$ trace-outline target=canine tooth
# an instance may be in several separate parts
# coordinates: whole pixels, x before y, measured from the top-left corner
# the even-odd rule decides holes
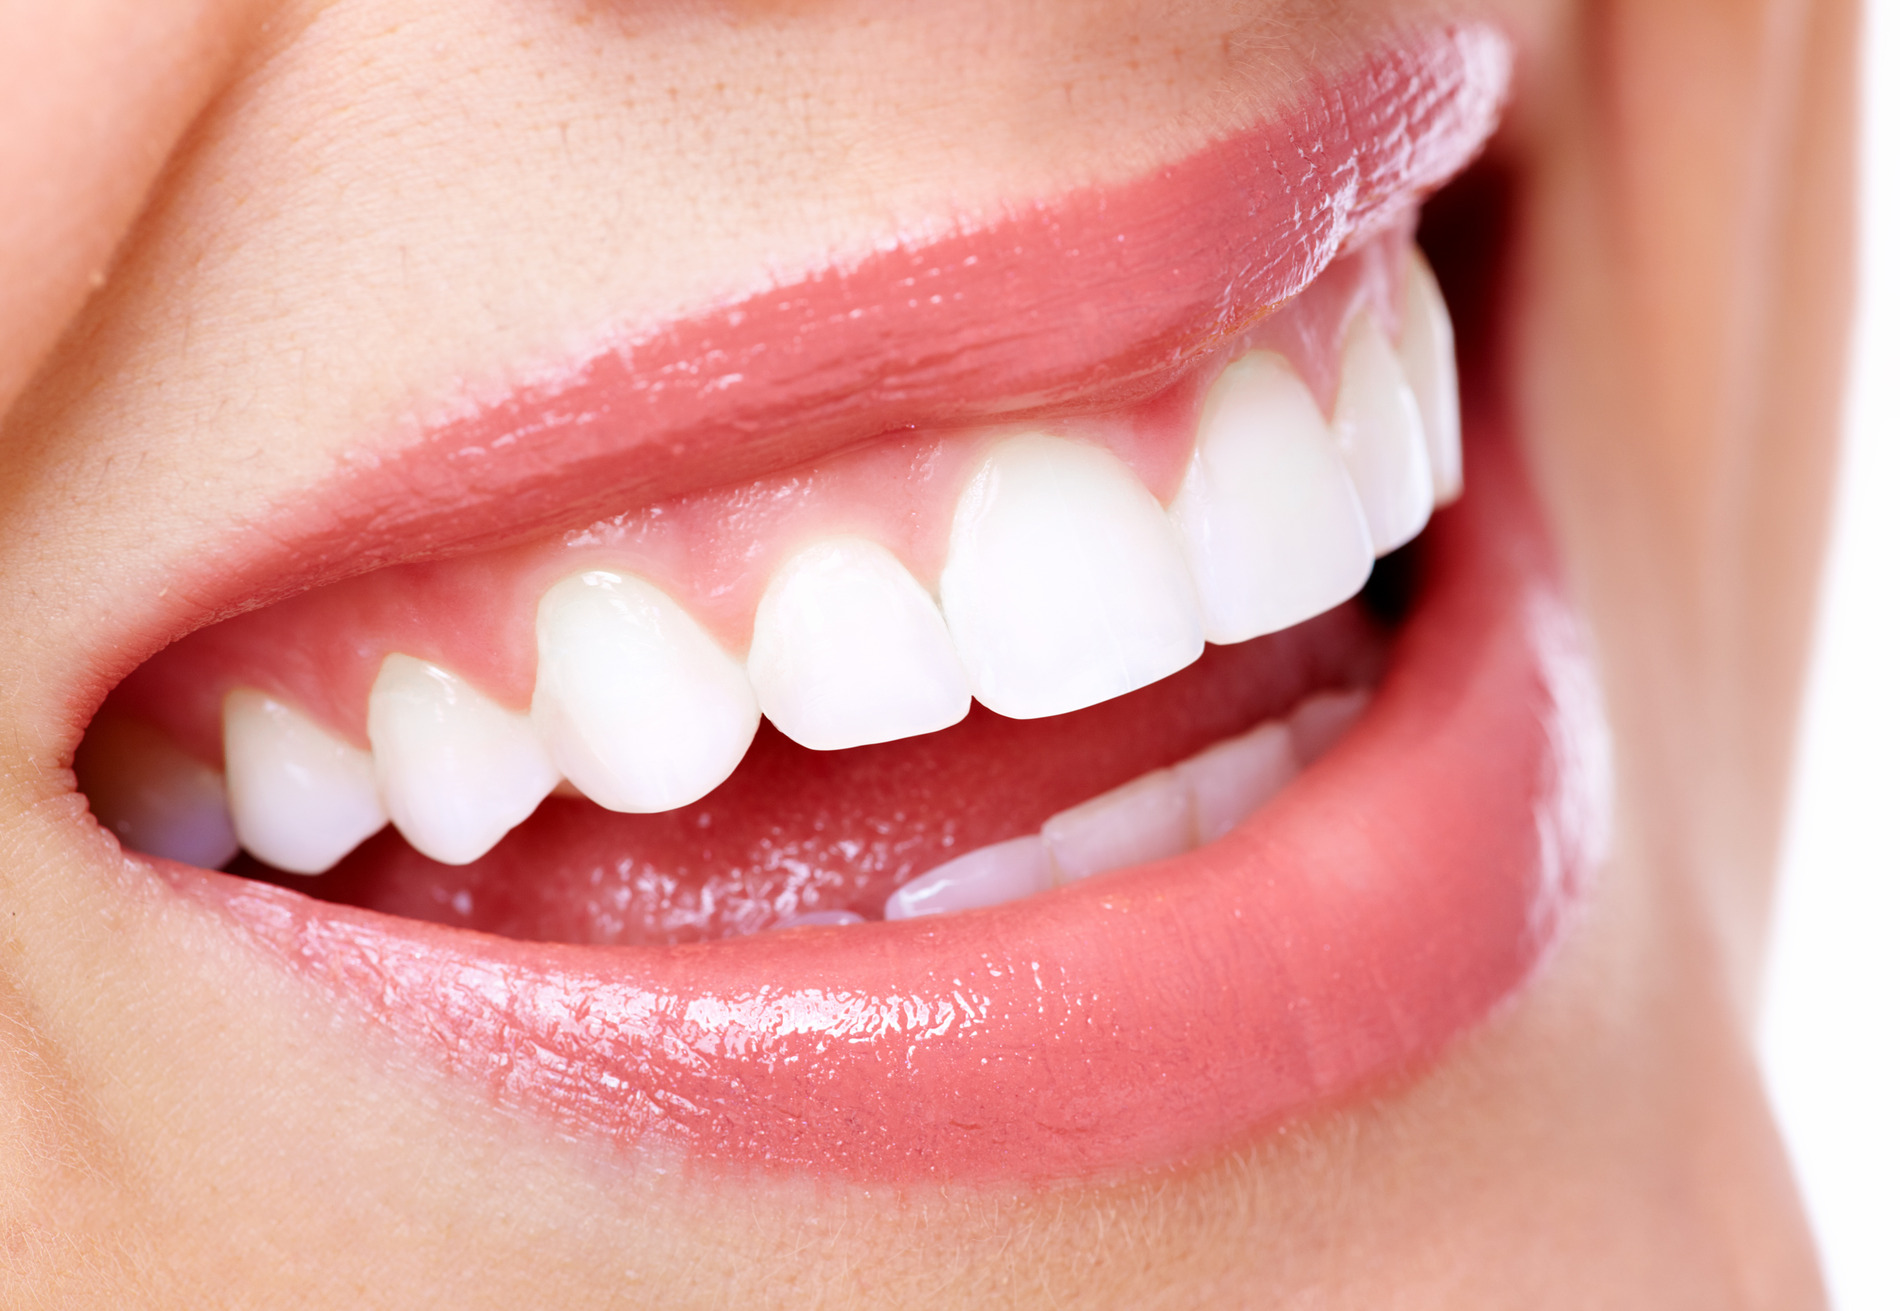
[[[381,797],[393,823],[415,849],[438,862],[464,865],[486,853],[513,827],[528,817],[559,780],[527,716],[507,711],[448,670],[402,653],[385,658],[369,696],[368,731]]]
[[[1059,714],[1110,699],[1171,674],[1198,658],[1203,646],[1192,581],[1176,533],[1163,511],[1133,473],[1110,453],[1097,447],[1029,432],[1007,439],[991,451],[958,500],[940,587],[944,616],[978,700],[1002,715],[1024,719]]]
[[[1049,818],[1040,831],[1062,883],[1175,855],[1192,849],[1195,844],[1192,804],[1186,784],[1171,768],[1149,773]]]
[[[80,785],[98,821],[116,834],[127,849],[208,869],[218,869],[236,855],[239,847],[227,809],[223,774],[183,750],[169,736],[143,721],[105,717],[90,726],[75,763]]]
[[[1347,732],[1363,711],[1369,700],[1369,694],[1364,688],[1345,691],[1329,691],[1316,693],[1306,698],[1291,714],[1287,722],[1292,735],[1295,750],[1302,764],[1309,764],[1331,749]]]
[[[716,787],[736,768],[756,731],[760,711],[744,669],[665,593],[637,576],[592,569],[556,582],[541,598],[535,622],[539,660],[530,716],[554,765],[588,797],[609,810],[636,813],[665,811],[691,803]]]
[[[758,605],[747,671],[763,712],[781,732],[805,747],[822,750],[841,749],[938,731],[964,718],[971,702],[968,681],[939,611],[928,593],[887,549],[863,538],[839,537],[810,546],[779,567]]]
[[[1195,839],[1202,844],[1215,841],[1272,798],[1297,776],[1301,764],[1290,728],[1285,723],[1269,722],[1241,735],[1219,742],[1173,767],[1185,783],[1193,804]]]
[[[952,860],[897,888],[888,898],[883,912],[886,920],[897,920],[1007,903],[1049,889],[1056,883],[1049,855],[1041,837],[1032,835],[982,847]]]
[[[1368,314],[1361,313],[1349,327],[1342,355],[1333,429],[1358,492],[1375,553],[1383,554],[1409,541],[1423,528],[1433,509],[1432,474],[1419,407],[1392,346]]]
[[[1236,643],[1295,624],[1344,602],[1360,590],[1373,568],[1373,546],[1351,477],[1339,448],[1302,380],[1279,354],[1254,350],[1227,366],[1211,387],[1203,406],[1195,451],[1170,513],[1184,540],[1207,641]]]
[[[1419,406],[1431,466],[1436,503],[1442,505],[1456,498],[1462,490],[1461,416],[1453,328],[1438,282],[1421,252],[1415,246],[1409,254],[1400,355],[1403,368]]]
[[[234,832],[245,850],[272,866],[295,874],[323,873],[388,821],[376,785],[372,755],[333,736],[294,708],[255,689],[239,688],[227,694],[223,704],[223,732],[227,791]]]

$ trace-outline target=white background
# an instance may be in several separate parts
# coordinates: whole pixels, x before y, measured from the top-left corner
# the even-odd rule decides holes
[[[1839,1311],[1900,1311],[1900,250],[1900,2],[1870,0],[1865,61],[1861,304],[1834,539],[1801,747],[1762,1025],[1762,1055]]]

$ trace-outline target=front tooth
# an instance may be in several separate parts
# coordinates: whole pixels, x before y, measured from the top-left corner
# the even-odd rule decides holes
[[[1400,355],[1403,368],[1419,406],[1431,465],[1436,503],[1442,505],[1456,498],[1462,490],[1461,416],[1453,328],[1439,285],[1422,254],[1415,246],[1409,254]]]
[[[1191,800],[1184,780],[1170,768],[1150,773],[1051,817],[1040,830],[1061,881],[1067,882],[1180,854],[1194,847],[1194,821]]]
[[[75,762],[75,772],[93,813],[128,849],[208,869],[218,869],[236,855],[239,845],[231,825],[222,773],[187,753],[159,729],[136,719],[102,718],[89,727]]]
[[[240,688],[228,693],[223,704],[223,731],[227,790],[234,832],[245,851],[287,873],[316,874],[329,869],[360,842],[383,827],[388,818],[379,797],[371,754],[336,738],[290,706],[254,689]]]
[[[1032,432],[1007,439],[990,452],[958,501],[940,587],[944,616],[979,701],[1013,719],[1050,716],[1105,701],[1166,676],[1195,661],[1203,647],[1193,587],[1176,532],[1150,493],[1126,466],[1103,449]]]
[[[1349,326],[1342,354],[1333,428],[1356,486],[1376,553],[1383,554],[1407,542],[1423,528],[1433,509],[1433,479],[1419,407],[1395,352],[1369,314],[1361,313]]]
[[[1280,791],[1296,777],[1301,765],[1291,730],[1285,723],[1269,722],[1239,736],[1219,742],[1174,767],[1186,785],[1193,804],[1196,842],[1203,844],[1218,840]]]
[[[863,539],[844,537],[814,544],[791,559],[776,572],[757,609],[747,671],[764,715],[784,734],[809,749],[834,750],[929,733],[956,723],[969,712],[969,684],[940,613],[927,592],[885,547]]]
[[[1364,585],[1373,565],[1372,543],[1354,486],[1339,448],[1301,379],[1280,355],[1255,350],[1229,364],[1209,390],[1202,409],[1195,451],[1170,512],[1184,540],[1207,640],[1218,643],[1238,642],[1299,623],[1352,597]]]
[[[640,578],[607,570],[590,570],[559,581],[542,596],[536,616],[538,667],[530,716],[555,767],[593,801],[612,811],[638,813],[665,811],[686,805],[711,791],[737,767],[757,728],[759,708],[743,668],[666,594]]]
[[[529,816],[560,779],[526,716],[509,712],[448,670],[401,653],[385,658],[369,697],[368,730],[381,797],[393,823],[414,848],[432,859],[450,865],[467,864],[489,851],[509,830]]]
[[[1054,876],[1046,847],[1039,836],[1032,835],[980,848],[950,861],[897,888],[887,900],[883,913],[886,920],[897,920],[1001,904],[1027,897],[1054,887]]]

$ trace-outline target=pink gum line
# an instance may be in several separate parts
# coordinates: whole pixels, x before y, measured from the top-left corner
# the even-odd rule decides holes
[[[231,687],[251,686],[284,698],[347,739],[364,746],[367,697],[384,656],[399,651],[449,667],[506,706],[526,710],[535,680],[533,619],[538,598],[553,582],[582,568],[612,568],[637,574],[665,590],[733,652],[747,649],[755,606],[775,567],[805,541],[834,534],[858,534],[884,544],[922,581],[941,572],[951,513],[972,466],[1006,423],[977,428],[900,432],[797,471],[666,501],[530,544],[425,563],[397,565],[309,592],[191,634],[143,664],[111,695],[108,710],[150,720],[207,762],[221,760],[220,702]],[[1163,504],[1172,499],[1191,453],[1201,398],[1219,367],[1243,350],[1260,346],[1286,355],[1330,411],[1344,331],[1356,312],[1368,308],[1397,340],[1411,225],[1409,215],[1335,260],[1306,290],[1240,336],[1214,346],[1145,400],[1103,413],[1034,416],[1036,428],[1103,445],[1129,465]]]

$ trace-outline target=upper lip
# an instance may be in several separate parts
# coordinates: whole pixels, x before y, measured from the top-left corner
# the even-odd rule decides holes
[[[1453,661],[1444,630],[1462,623],[1482,642],[1523,623],[1546,567],[1534,546],[1495,571],[1495,597],[1466,579],[1417,646],[1436,662],[1409,681],[1410,699],[1371,717],[1418,749],[1419,761],[1353,769],[1364,749],[1299,788],[1309,813],[1291,833],[1236,832],[1253,859],[1185,860],[955,924],[886,926],[844,949],[785,939],[633,952],[509,943],[328,908],[175,868],[172,879],[235,909],[254,931],[418,1038],[451,1036],[451,1063],[590,1128],[637,1136],[670,1128],[715,1153],[872,1174],[1040,1175],[1170,1159],[1432,1049],[1521,979],[1550,939],[1550,881],[1575,875],[1593,815],[1549,828],[1586,776],[1559,741],[1579,706],[1559,704],[1546,645],[1505,639]],[[1316,79],[1290,111],[1125,186],[1076,191],[975,232],[889,250],[603,348],[347,466],[181,587],[201,602],[192,624],[387,563],[479,549],[683,492],[800,464],[900,427],[1107,403],[1159,389],[1207,347],[1245,327],[1308,284],[1343,245],[1414,203],[1468,161],[1493,129],[1509,82],[1510,45],[1493,27],[1454,25],[1406,34],[1354,66]],[[1396,818],[1386,831],[1360,835],[1373,892],[1394,855],[1380,840],[1434,843],[1436,793],[1414,777],[1435,760],[1453,789],[1474,779],[1492,788],[1455,827],[1483,859],[1452,841],[1391,906],[1369,905],[1315,879],[1348,777]],[[1353,955],[1400,948],[1418,931],[1397,913],[1415,902],[1470,929],[1349,980]],[[1454,720],[1488,716],[1499,750],[1479,761]],[[1433,683],[1451,666],[1493,680],[1483,697]],[[1283,952],[1277,915],[1318,935]],[[118,675],[180,632],[131,648]],[[1179,896],[1195,906],[1158,914],[1150,903]],[[1185,1028],[1172,1034],[1158,978]],[[1072,970],[1044,950],[1069,944]]]
[[[178,591],[197,598],[195,609],[126,649],[124,666],[103,671],[98,696],[140,660],[193,626],[386,564],[482,550],[685,493],[798,466],[896,429],[1110,404],[1161,390],[1198,356],[1305,288],[1344,246],[1415,204],[1469,161],[1493,131],[1510,85],[1511,45],[1493,26],[1471,23],[1407,32],[1345,69],[1317,72],[1289,110],[1128,184],[1074,190],[973,231],[870,253],[760,294],[626,337],[608,336],[586,357],[545,366],[498,396],[472,393],[444,402],[445,420],[395,423],[330,477],[241,526],[227,549],[179,565]]]

